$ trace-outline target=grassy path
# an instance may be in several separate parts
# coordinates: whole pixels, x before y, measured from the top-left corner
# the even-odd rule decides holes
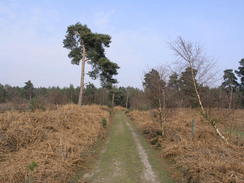
[[[137,134],[134,128],[130,123],[125,114],[121,112],[117,112],[114,117],[114,119],[108,139],[108,141],[105,146],[101,153],[99,160],[96,166],[92,172],[84,176],[85,182],[94,183],[161,183],[174,183],[167,176],[161,168],[160,163],[155,154],[151,153],[144,140],[139,134]]]

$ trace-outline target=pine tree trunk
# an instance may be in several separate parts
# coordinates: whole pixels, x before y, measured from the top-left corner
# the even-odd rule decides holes
[[[229,110],[232,108],[233,94],[233,87],[231,87],[230,95],[229,100],[229,108],[228,106]]]
[[[114,107],[114,102],[115,94],[113,92],[112,97],[112,107]]]
[[[82,57],[81,70],[81,74],[80,87],[80,91],[78,105],[82,105],[83,99],[84,84],[85,74],[85,68],[86,56],[86,52],[84,44],[82,44]]]
[[[129,95],[128,97],[128,92],[127,90],[126,101],[126,110],[128,107],[128,103]]]
[[[29,94],[29,100],[33,99],[32,98],[32,96],[30,92]]]

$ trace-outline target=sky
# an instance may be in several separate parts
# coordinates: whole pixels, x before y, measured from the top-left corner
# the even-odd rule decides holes
[[[23,86],[27,80],[31,80],[36,87],[46,86],[58,86],[63,87],[72,84],[78,87],[80,80],[80,66],[72,65],[67,55],[69,51],[63,48],[62,42],[66,33],[67,26],[80,22],[87,25],[93,32],[109,34],[113,38],[110,47],[106,50],[106,54],[109,59],[117,63],[120,67],[117,78],[120,86],[131,86],[141,88],[144,73],[153,67],[157,67],[161,65],[168,65],[173,66],[176,59],[173,53],[169,48],[168,43],[175,40],[178,36],[182,36],[186,40],[197,42],[204,48],[204,52],[216,62],[216,71],[221,73],[228,68],[237,69],[239,60],[244,57],[244,0],[167,0],[104,0],[41,0],[37,1],[29,0],[0,0],[0,83],[16,86]],[[93,82],[86,76],[86,83]],[[98,86],[99,82],[94,82]],[[87,71],[91,68],[87,67]]]

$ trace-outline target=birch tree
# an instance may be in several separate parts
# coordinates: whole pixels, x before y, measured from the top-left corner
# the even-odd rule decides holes
[[[217,127],[216,122],[215,120],[211,118],[205,109],[203,105],[201,97],[199,93],[199,89],[197,83],[201,83],[202,84],[211,78],[212,78],[212,74],[208,72],[211,70],[211,64],[208,59],[204,55],[201,48],[199,44],[194,44],[191,42],[186,41],[181,37],[180,37],[175,41],[171,43],[170,42],[170,47],[180,61],[184,62],[186,65],[186,67],[190,68],[191,74],[192,83],[198,103],[200,107],[202,117],[207,121],[209,122],[216,132],[218,136],[222,139],[227,143],[228,143],[227,139],[225,137],[220,131]],[[195,69],[196,70],[198,71],[198,77],[196,77]]]

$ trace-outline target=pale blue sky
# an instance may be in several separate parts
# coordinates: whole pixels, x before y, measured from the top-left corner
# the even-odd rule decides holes
[[[244,57],[244,0],[170,0],[166,1],[152,0],[95,1],[71,0],[41,0],[37,1],[29,0],[0,0],[0,83],[5,84],[18,85],[22,86],[25,81],[31,79],[35,86],[67,86],[71,83],[77,86],[79,85],[80,71],[79,66],[71,65],[67,55],[68,51],[62,47],[62,41],[64,37],[67,26],[75,23],[79,21],[83,24],[87,24],[94,32],[105,33],[112,35],[112,42],[111,46],[107,51],[108,57],[119,64],[121,68],[117,77],[119,81],[119,85],[141,87],[143,72],[147,70],[151,67],[174,63],[175,59],[166,42],[175,40],[177,36],[181,36],[190,41],[198,41],[204,47],[205,51],[210,57],[214,58],[217,64],[217,68],[220,73],[227,68],[237,68],[239,60]]]

